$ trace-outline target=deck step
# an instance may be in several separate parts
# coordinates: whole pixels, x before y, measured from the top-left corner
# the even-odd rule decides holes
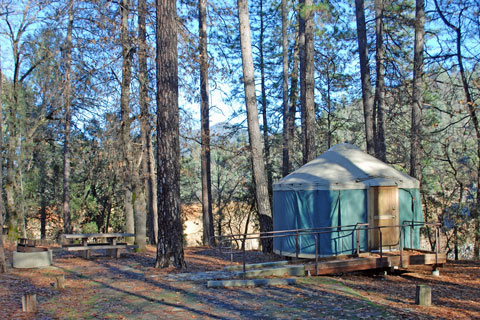
[[[258,263],[252,264],[246,264],[245,266],[246,270],[256,269],[269,268],[283,266],[288,265],[289,261],[275,261],[273,262]],[[233,265],[231,266],[227,266],[223,269],[226,271],[236,271],[243,270],[243,265]]]
[[[288,285],[293,285],[296,283],[296,279],[286,278],[288,279],[259,279],[237,280],[212,280],[207,282],[207,288],[215,288],[238,287],[267,286]]]
[[[315,272],[315,264],[309,264],[306,268],[310,273],[312,275],[323,275],[356,271],[358,271],[374,269],[390,267],[389,263],[387,259],[365,258],[358,258],[354,259],[350,259],[337,261],[331,261],[320,263],[318,265],[318,273]]]
[[[287,266],[281,266],[273,268],[261,269],[248,270],[245,272],[241,272],[240,275],[241,277],[250,278],[263,277],[274,276],[278,277],[293,276],[305,276],[305,265],[289,265]]]

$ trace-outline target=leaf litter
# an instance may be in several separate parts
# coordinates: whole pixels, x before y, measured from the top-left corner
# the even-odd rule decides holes
[[[54,267],[39,269],[11,269],[5,274],[0,274],[0,319],[89,319],[242,319],[248,318],[277,319],[311,318],[332,319],[431,319],[435,318],[480,319],[480,264],[475,262],[450,262],[440,269],[440,277],[432,277],[430,266],[415,267],[406,272],[384,276],[370,272],[344,274],[340,276],[299,278],[296,286],[283,286],[225,289],[207,289],[204,281],[191,281],[180,274],[218,271],[230,264],[230,257],[204,247],[186,248],[185,253],[188,269],[179,271],[172,268],[160,270],[154,268],[155,248],[149,247],[145,253],[123,253],[120,259],[106,257],[102,251],[86,260],[74,254],[56,251],[54,258]],[[432,307],[422,307],[414,305],[416,284],[427,284],[432,286]],[[37,294],[38,311],[33,314],[21,312],[21,296],[27,292]],[[247,256],[247,262],[261,262],[281,259],[273,255],[265,255],[260,252],[250,252]],[[53,276],[64,273],[66,289],[60,291],[52,288]],[[11,243],[7,248],[7,256],[10,260],[14,247]],[[240,257],[235,257],[235,263],[240,263]],[[178,280],[171,275],[179,275]]]

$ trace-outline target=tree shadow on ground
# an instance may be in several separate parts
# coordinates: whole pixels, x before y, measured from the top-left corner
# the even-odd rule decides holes
[[[113,283],[109,283],[107,279],[101,280],[95,275],[86,275],[87,279],[106,289],[112,290],[128,296],[133,296],[157,304],[157,307],[175,307],[194,314],[214,318],[276,318],[288,315],[303,318],[307,318],[329,316],[356,317],[358,310],[362,310],[366,314],[373,317],[389,317],[396,314],[402,314],[402,309],[374,305],[361,296],[346,292],[337,293],[334,288],[325,289],[321,283],[303,284],[295,286],[223,289],[207,289],[204,283],[188,283],[165,281],[159,276],[154,278],[131,269],[123,269],[104,260],[99,259],[91,261],[102,266],[108,274],[114,274],[124,279],[137,282],[136,287],[143,286],[147,288],[154,287],[148,295],[120,288]],[[157,297],[151,297],[158,291],[159,296],[171,293],[180,295],[183,300],[194,301],[196,306],[202,305],[205,307],[199,308],[183,303],[172,303]],[[205,306],[211,307],[211,311],[206,311]]]

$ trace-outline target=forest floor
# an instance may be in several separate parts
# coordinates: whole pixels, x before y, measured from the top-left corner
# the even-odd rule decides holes
[[[58,251],[54,252],[54,264],[50,267],[39,269],[9,269],[6,274],[0,274],[0,319],[227,319],[428,319],[433,318],[456,319],[480,319],[480,262],[450,262],[440,269],[440,277],[432,277],[430,267],[413,267],[407,272],[390,275],[375,273],[354,273],[332,276],[298,278],[296,285],[286,286],[219,289],[206,288],[206,281],[195,278],[196,274],[218,270],[230,264],[229,257],[206,248],[186,248],[185,255],[188,269],[182,273],[190,273],[190,277],[173,270],[158,270],[153,267],[155,259],[155,248],[149,247],[146,253],[123,253],[120,259],[107,257],[99,250],[88,261],[74,254]],[[415,288],[418,283],[432,286],[432,307],[415,306]],[[34,314],[22,313],[21,308],[21,296],[25,293],[37,293],[38,311]],[[53,288],[53,277],[60,274],[65,274],[65,289],[60,291]],[[279,258],[274,256],[267,257],[260,253],[251,253],[248,257],[248,262],[259,262]],[[9,260],[14,246],[10,244],[6,250]]]

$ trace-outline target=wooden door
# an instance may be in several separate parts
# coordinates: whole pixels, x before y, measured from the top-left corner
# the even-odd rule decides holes
[[[370,230],[369,235],[369,245],[370,249],[379,249],[381,245],[385,249],[391,249],[399,244],[399,227],[388,227],[391,226],[399,226],[399,207],[398,188],[395,186],[375,186],[368,189],[368,222],[370,227],[381,227],[381,244],[380,241],[380,231],[377,229]]]

